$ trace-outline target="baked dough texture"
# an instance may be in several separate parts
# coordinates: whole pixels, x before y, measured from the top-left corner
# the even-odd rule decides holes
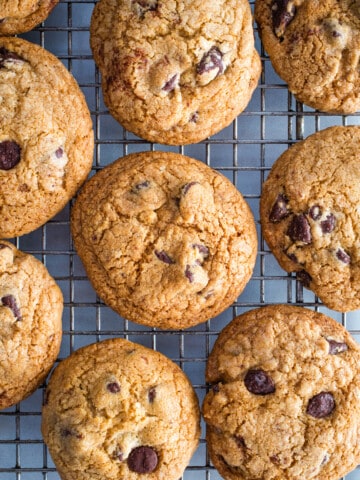
[[[255,261],[257,242],[255,224],[251,211],[240,193],[229,180],[200,161],[176,153],[153,151],[132,154],[119,159],[96,174],[84,186],[72,210],[71,226],[75,247],[86,269],[88,276],[99,296],[112,308],[124,317],[138,323],[155,327],[174,329],[183,329],[205,321],[226,309],[240,294],[251,276]]]
[[[294,145],[281,155],[272,168],[268,177],[263,186],[260,204],[260,213],[263,235],[274,255],[282,267],[289,272],[297,272],[297,276],[304,286],[314,291],[328,308],[340,311],[356,310],[360,308],[360,168],[358,157],[360,142],[360,127],[356,126],[341,127],[337,126],[321,131]]]
[[[304,308],[285,305],[273,305],[250,311],[235,318],[220,334],[208,359],[206,379],[213,385],[203,402],[203,413],[207,426],[207,440],[212,462],[225,480],[337,480],[357,466],[360,460],[360,348],[344,327],[328,316]]]
[[[101,0],[96,4],[91,21],[90,38],[94,58],[102,73],[102,88],[105,102],[110,112],[126,129],[150,141],[174,145],[196,143],[226,127],[247,105],[259,79],[261,68],[259,56],[254,47],[254,39],[250,6],[248,0]]]
[[[87,176],[91,168],[93,155],[93,135],[91,118],[85,99],[74,78],[57,58],[39,46],[18,38],[2,37],[0,41],[0,232],[0,238],[9,238],[31,232],[42,225],[60,211],[75,193]]]
[[[360,77],[359,66],[360,52],[359,48],[360,36],[360,5],[358,1],[346,0],[256,0],[255,15],[263,44],[278,75],[288,83],[289,90],[302,102],[314,108],[327,112],[346,114],[360,110]]]
[[[160,353],[129,341],[117,338],[104,341],[81,348],[59,364],[51,377],[47,388],[42,420],[43,435],[62,480],[86,480],[90,479],[113,480],[135,480],[139,479],[156,480],[177,480],[182,474],[198,444],[200,432],[199,422],[200,418],[198,400],[188,379],[177,365]]]
[[[0,35],[12,35],[26,32],[34,28],[38,24],[45,20],[51,12],[53,8],[57,5],[59,0],[0,0]]]
[[[6,408],[22,400],[32,393],[44,380],[56,359],[59,352],[62,335],[62,326],[61,322],[63,307],[63,299],[61,291],[42,263],[34,257],[15,248],[11,243],[0,240],[0,409]]]

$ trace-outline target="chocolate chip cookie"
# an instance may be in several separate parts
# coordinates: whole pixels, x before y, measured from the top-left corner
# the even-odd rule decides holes
[[[209,357],[206,374],[207,380],[212,386],[204,401],[203,413],[207,426],[207,439],[212,462],[226,480],[325,480],[337,480],[356,467],[360,460],[360,405],[359,401],[360,385],[360,349],[347,331],[336,321],[322,314],[298,307],[283,305],[274,305],[251,311],[237,317],[221,332]]]
[[[222,0],[215,2],[208,0],[183,0],[178,2],[150,0],[101,0],[95,5],[91,25],[91,42],[94,58],[101,71],[104,100],[111,113],[126,129],[152,142],[178,145],[198,142],[227,126],[247,105],[258,81],[261,67],[259,57],[254,47],[251,10],[247,0]]]
[[[360,4],[351,0],[324,0],[320,1],[306,0],[256,0],[255,13],[261,38],[276,72],[288,83],[289,90],[301,101],[312,107],[323,111],[337,113],[349,113],[357,111],[360,107],[360,73],[359,68],[360,52],[358,48],[360,40]]]
[[[44,380],[57,357],[60,347],[62,332],[61,320],[63,307],[62,293],[42,263],[31,255],[19,251],[10,243],[1,240],[0,245],[0,409],[8,407],[20,401],[32,393]]]
[[[360,145],[360,127],[356,126],[347,127],[332,127],[312,135],[305,140],[291,147],[275,162],[267,179],[263,185],[260,207],[261,222],[264,236],[269,246],[282,268],[289,272],[297,272],[297,276],[304,286],[313,290],[328,307],[340,311],[360,309],[360,194],[359,187],[360,177],[360,165],[358,159],[358,153]]]
[[[42,433],[62,480],[98,478],[104,480],[135,480],[139,478],[177,480],[182,474],[197,446],[200,432],[198,400],[188,379],[177,365],[158,352],[122,339],[110,339],[81,348],[59,364],[48,383],[43,411]]]
[[[0,203],[0,237],[8,238],[28,233],[42,225],[60,211],[74,194],[89,173],[92,164],[93,148],[93,136],[91,119],[84,97],[75,80],[59,60],[41,47],[18,38],[2,37],[0,41]]]
[[[57,4],[59,0],[16,0],[0,0],[0,35],[11,35],[26,32],[32,29],[38,24],[45,20],[52,10]]]
[[[75,246],[94,288],[107,304],[124,317],[138,323],[160,328],[183,329],[205,321],[221,312],[231,304],[241,292],[250,278],[254,266],[257,244],[254,220],[249,208],[242,196],[229,180],[201,162],[177,153],[155,151],[132,154],[119,159],[96,174],[83,188],[73,208],[71,225]]]

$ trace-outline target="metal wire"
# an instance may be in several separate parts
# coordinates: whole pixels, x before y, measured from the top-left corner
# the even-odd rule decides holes
[[[92,11],[96,1],[78,0],[61,0],[47,21],[33,31],[21,36],[53,52],[75,76],[86,97],[93,119],[95,135],[95,149],[93,173],[119,157],[135,151],[160,149],[183,153],[198,159],[227,176],[243,194],[250,206],[257,222],[259,235],[259,248],[256,266],[251,280],[243,293],[233,305],[217,318],[185,331],[161,331],[137,325],[121,318],[100,301],[91,286],[73,246],[69,225],[70,205],[44,226],[36,231],[15,240],[17,247],[34,255],[43,261],[62,289],[65,302],[63,321],[64,331],[59,361],[81,346],[107,338],[120,336],[160,351],[180,365],[192,382],[201,402],[206,392],[204,377],[206,360],[220,330],[236,315],[265,304],[284,303],[305,306],[328,314],[346,326],[354,336],[360,338],[359,312],[342,314],[327,310],[312,293],[303,289],[294,276],[283,271],[276,263],[260,233],[258,207],[262,184],[275,159],[292,144],[314,132],[331,125],[360,124],[360,115],[338,116],[321,114],[297,102],[274,72],[256,35],[256,44],[262,58],[263,69],[260,82],[246,111],[220,133],[196,145],[181,147],[165,147],[144,141],[125,131],[109,114],[102,100],[99,72],[93,61],[89,45],[89,25]],[[44,385],[31,396],[16,406],[0,412],[0,480],[60,480],[41,435],[40,428]],[[183,480],[220,480],[220,476],[212,466],[206,449],[204,423],[200,445],[184,475]],[[360,469],[356,469],[345,480],[360,480]]]

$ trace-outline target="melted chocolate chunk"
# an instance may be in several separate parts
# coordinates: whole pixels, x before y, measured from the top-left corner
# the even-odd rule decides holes
[[[194,281],[194,275],[192,271],[191,272],[191,267],[190,265],[186,265],[185,273],[185,277],[188,279],[190,283],[193,283]]]
[[[182,187],[181,194],[185,196],[187,194],[191,187],[193,187],[193,186],[198,184],[200,182],[192,181],[194,182],[190,182],[186,184]]]
[[[235,435],[234,437],[237,445],[240,449],[247,449],[245,441],[243,437],[238,435]]]
[[[24,59],[15,53],[10,51],[3,47],[0,47],[0,68],[3,68],[5,64],[5,62],[11,60],[9,61],[18,62],[22,62],[25,60]]]
[[[153,403],[156,397],[156,389],[155,387],[151,387],[148,391],[148,399],[149,403]]]
[[[199,118],[199,114],[196,110],[196,112],[194,112],[191,116],[189,120],[189,122],[197,123],[197,122]]]
[[[127,460],[128,466],[130,470],[137,473],[144,474],[153,472],[156,468],[158,464],[158,456],[155,450],[148,446],[141,446],[135,448],[131,451]]]
[[[331,214],[327,215],[326,219],[320,222],[322,232],[325,233],[331,233],[334,229],[336,225],[336,220],[334,215],[330,213]]]
[[[55,151],[55,155],[57,159],[62,158],[64,151],[62,147],[60,147]]]
[[[196,248],[199,252],[200,253],[204,256],[204,258],[208,257],[209,253],[209,250],[205,245],[201,244],[192,244],[193,248]]]
[[[20,162],[21,156],[21,148],[16,142],[7,140],[0,143],[0,170],[9,170],[13,168]]]
[[[315,418],[323,418],[329,416],[333,411],[335,407],[335,401],[332,393],[328,392],[321,392],[310,399],[307,408],[306,413]]]
[[[124,455],[122,451],[118,448],[113,452],[112,458],[113,457],[114,460],[118,460],[118,461],[122,462],[124,458]]]
[[[165,251],[159,251],[155,250],[155,254],[159,260],[167,264],[175,264],[175,261],[170,257],[169,256]]]
[[[329,344],[329,354],[338,354],[348,350],[348,347],[346,343],[342,342],[338,342],[334,340],[330,339],[326,339]]]
[[[265,395],[270,394],[275,392],[275,384],[271,378],[266,372],[261,369],[256,369],[252,370],[249,370],[245,376],[244,381],[246,387],[248,391],[256,395]]]
[[[214,46],[206,53],[205,53],[196,68],[197,73],[201,75],[201,74],[217,69],[218,71],[217,75],[223,73],[224,69],[224,65],[222,59],[223,55],[218,47]]]
[[[287,233],[291,239],[295,242],[300,241],[306,244],[311,243],[312,239],[310,225],[304,213],[299,215],[294,215],[289,226]]]
[[[315,205],[310,208],[309,213],[310,218],[316,221],[317,220],[321,217],[322,213],[322,212],[319,205]]]
[[[21,314],[15,298],[13,295],[7,295],[3,297],[2,296],[1,301],[2,305],[9,308],[13,313],[13,314],[17,321],[23,320],[22,319]]]
[[[139,192],[148,188],[149,188],[150,184],[151,183],[147,180],[144,181],[139,183],[134,186],[131,191],[134,193],[139,193]]]
[[[300,281],[303,286],[308,288],[309,287],[312,280],[312,277],[304,270],[302,270],[298,272],[297,271],[296,276],[297,280]]]
[[[294,0],[274,0],[272,6],[272,15],[273,29],[276,36],[281,39],[283,36],[287,27],[294,17],[296,13],[296,9],[294,4]]]
[[[121,389],[120,385],[116,382],[110,382],[112,383],[108,383],[106,387],[109,392],[114,394],[119,393]]]
[[[142,14],[143,14],[148,11],[156,11],[158,7],[158,0],[133,0],[133,3],[137,4],[141,9]]]
[[[270,213],[269,218],[270,222],[274,223],[278,223],[279,222],[285,218],[291,213],[288,209],[287,205],[289,202],[288,198],[283,194],[279,194],[274,204]]]
[[[78,439],[83,439],[84,437],[83,435],[71,430],[67,428],[62,428],[60,432],[60,435],[65,438],[68,437],[74,437]]]
[[[166,92],[170,92],[174,90],[176,87],[178,83],[178,78],[179,78],[178,74],[175,74],[166,82],[162,88],[162,90]]]
[[[336,257],[342,262],[346,264],[350,264],[351,262],[351,258],[344,250],[339,248],[336,252]]]
[[[213,384],[211,388],[214,393],[218,393],[220,391],[220,387],[219,384]]]

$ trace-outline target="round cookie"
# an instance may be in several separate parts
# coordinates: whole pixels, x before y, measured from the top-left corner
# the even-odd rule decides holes
[[[291,147],[275,162],[263,187],[260,204],[260,214],[263,234],[271,250],[282,267],[289,272],[297,272],[297,276],[304,286],[313,290],[329,308],[340,311],[356,310],[360,308],[360,168],[358,153],[360,145],[360,127],[355,126],[347,127],[332,127],[312,135],[305,140]]]
[[[105,102],[111,113],[126,129],[150,141],[174,145],[196,143],[228,126],[234,118],[244,110],[248,103],[259,79],[261,68],[259,56],[255,50],[250,6],[247,0],[182,0],[178,2],[150,0],[101,0],[96,4],[91,21],[90,38],[94,58],[102,73],[102,88]]]
[[[263,44],[278,75],[288,83],[289,90],[301,101],[312,107],[323,111],[337,113],[349,113],[357,111],[360,107],[360,89],[359,54],[358,45],[360,41],[360,7],[358,3],[351,0],[256,0],[255,15]]]
[[[139,478],[177,480],[182,474],[197,446],[200,432],[200,417],[197,397],[188,379],[177,365],[160,353],[129,341],[117,338],[104,341],[81,348],[59,364],[49,381],[42,419],[42,429],[43,435],[62,480],[86,480],[90,478],[135,480]]]
[[[221,332],[209,357],[206,372],[207,381],[213,385],[203,402],[203,413],[207,426],[207,440],[212,462],[225,480],[337,480],[356,467],[360,460],[360,349],[347,331],[333,319],[322,314],[303,308],[285,305],[274,305],[250,311],[237,317]]]
[[[93,135],[91,118],[83,95],[73,77],[57,58],[39,46],[18,38],[2,37],[0,41],[0,116],[0,237],[9,238],[30,232],[42,225],[60,211],[74,194],[87,176],[91,168],[93,152]]]
[[[33,392],[44,380],[56,359],[59,351],[62,335],[62,326],[61,322],[63,307],[63,300],[61,291],[42,263],[31,255],[19,251],[11,243],[0,241],[0,248],[0,409],[4,409],[22,400]]]
[[[46,19],[52,10],[57,4],[59,0],[16,0],[0,0],[0,35],[11,35],[29,31]]]
[[[89,278],[98,294],[107,304],[124,317],[138,323],[160,328],[183,329],[205,321],[223,311],[237,298],[250,278],[254,266],[257,246],[257,239],[254,219],[247,204],[238,190],[223,176],[200,161],[175,153],[155,151],[132,154],[119,159],[99,172],[86,183],[72,210],[71,226],[76,249],[83,262]]]

